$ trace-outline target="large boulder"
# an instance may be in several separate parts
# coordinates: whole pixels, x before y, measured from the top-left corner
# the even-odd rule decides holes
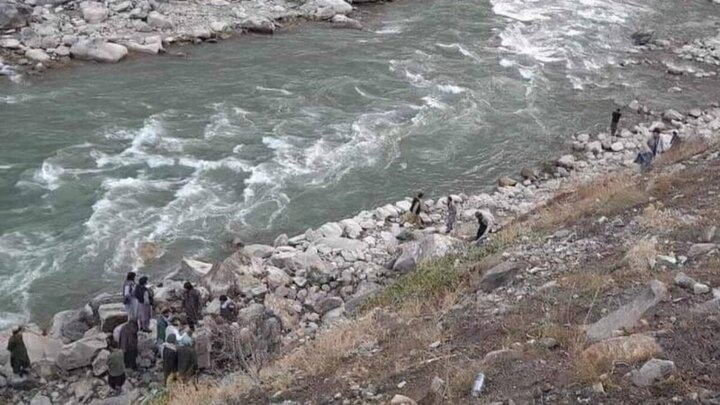
[[[43,336],[39,328],[33,327],[27,327],[23,333],[23,340],[26,347],[31,364],[35,365],[44,361],[55,362],[59,354],[63,347],[63,343],[60,339],[49,336]],[[0,364],[9,363],[9,353],[6,349],[8,340],[11,335],[11,330],[6,330],[0,333]]]
[[[271,289],[275,289],[282,286],[288,286],[292,282],[292,278],[283,270],[273,266],[268,266],[266,269],[268,273],[266,280],[268,285]]]
[[[446,235],[436,234],[431,234],[420,238],[419,240],[406,243],[401,246],[402,252],[393,265],[393,270],[403,272],[412,271],[422,262],[432,258],[445,256],[455,250],[459,244],[458,240]]]
[[[32,8],[22,4],[11,3],[6,1],[0,1],[0,29],[4,30],[7,29],[21,28],[27,25],[32,14]]]
[[[321,233],[322,237],[329,238],[340,238],[343,234],[343,226],[338,223],[334,222],[324,224],[317,230]]]
[[[67,310],[56,313],[53,317],[51,326],[48,335],[53,338],[62,340],[65,344],[83,338],[85,332],[90,329],[90,325],[86,324],[82,311],[78,310]]]
[[[301,10],[313,17],[320,19],[329,19],[338,14],[346,15],[352,11],[352,6],[343,0],[308,0],[301,6]]]
[[[127,321],[128,317],[125,307],[121,302],[101,305],[98,309],[98,313],[100,321],[100,328],[102,332],[111,333],[115,327]]]
[[[106,336],[103,332],[102,334],[93,335],[64,346],[57,357],[56,363],[59,368],[68,371],[83,367],[90,366],[96,354],[107,347]]]
[[[295,329],[299,323],[299,313],[302,308],[298,303],[293,300],[280,297],[273,294],[266,294],[264,302],[264,306],[271,311],[278,317],[281,319],[284,329],[289,330]]]
[[[296,250],[294,251],[287,251],[274,254],[270,259],[270,262],[275,266],[287,270],[292,274],[302,271],[310,272],[314,271],[323,272],[327,272],[327,265],[315,252],[303,252]]]
[[[252,256],[264,259],[268,258],[274,253],[275,249],[273,246],[266,245],[260,244],[251,244],[253,245],[248,245],[244,247],[245,252],[246,252]]]
[[[363,229],[358,222],[352,219],[345,219],[339,222],[342,227],[343,225],[343,235],[349,238],[354,239],[358,238],[362,233]]]
[[[359,240],[340,237],[323,237],[312,243],[320,251],[331,251],[335,250],[342,251],[365,251],[368,247],[367,243]]]
[[[630,329],[634,327],[647,310],[653,307],[663,300],[668,299],[668,294],[666,286],[661,282],[657,280],[653,280],[632,302],[624,305],[591,325],[587,331],[587,336],[589,341],[596,341],[608,338],[612,336],[614,330]]]
[[[83,39],[74,43],[70,49],[71,56],[77,59],[94,61],[104,63],[116,63],[125,57],[128,52],[127,48],[122,45],[106,42],[101,39]]]
[[[224,261],[215,265],[209,273],[202,278],[202,283],[210,292],[213,297],[217,297],[224,294],[239,293],[241,292],[247,295],[251,295],[251,290],[262,285],[262,278],[265,272],[259,259],[250,255],[243,250],[239,250]]]
[[[506,261],[495,266],[486,272],[481,279],[478,286],[479,289],[487,293],[492,291],[506,283],[519,271],[520,267],[519,263],[508,261]]]
[[[581,356],[582,360],[594,366],[603,368],[608,367],[617,362],[632,364],[652,358],[662,353],[662,349],[654,338],[650,336],[638,334],[627,336],[607,339],[590,346],[582,352]]]
[[[97,355],[94,359],[92,363],[93,375],[99,377],[103,375],[108,370],[107,363],[110,354],[111,353],[107,350],[102,349]]]

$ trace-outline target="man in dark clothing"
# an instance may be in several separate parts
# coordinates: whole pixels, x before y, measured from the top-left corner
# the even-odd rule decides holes
[[[490,229],[492,225],[492,219],[489,213],[483,212],[482,210],[475,213],[475,215],[478,221],[478,230],[474,241],[479,241],[485,238]]]
[[[167,336],[167,342],[163,343],[161,351],[163,363],[164,380],[166,385],[171,375],[178,371],[178,359],[176,341],[176,335],[172,334]]]
[[[124,357],[124,352],[115,346],[112,338],[108,338],[108,342],[111,352],[107,360],[108,374],[108,383],[111,389],[113,389],[116,393],[120,393],[124,384],[126,379]]]
[[[120,348],[124,353],[124,362],[126,367],[137,371],[137,365],[136,361],[138,353],[138,325],[136,321],[129,321],[123,325],[121,329],[119,343]]]
[[[196,324],[201,318],[201,297],[199,291],[197,291],[189,281],[184,284],[185,293],[183,297],[183,307],[186,313],[188,324],[191,330],[194,330]]]
[[[612,113],[612,118],[611,122],[610,133],[611,137],[614,137],[616,133],[619,121],[622,115],[619,108]]]
[[[234,302],[225,295],[221,295],[219,298],[220,304],[220,314],[223,319],[228,322],[234,322],[236,318],[236,308]]]
[[[177,348],[177,371],[180,377],[185,381],[189,381],[196,373],[198,369],[196,350],[190,345],[179,345]]]
[[[422,211],[422,203],[423,193],[418,193],[416,197],[413,198],[409,212],[407,218],[407,222],[408,222],[414,225],[418,225],[419,227],[423,226],[422,222],[420,218],[420,214]]]
[[[19,326],[12,331],[12,335],[8,341],[7,349],[10,353],[11,366],[14,373],[22,377],[28,374],[31,365],[25,344],[24,343],[22,334],[23,330],[22,326]]]

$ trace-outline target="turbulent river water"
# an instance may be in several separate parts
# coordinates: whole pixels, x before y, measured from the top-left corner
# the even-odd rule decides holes
[[[17,83],[0,81],[0,328],[27,319],[46,320],[53,312],[77,306],[92,293],[117,287],[126,272],[135,268],[156,278],[176,268],[182,256],[222,258],[224,241],[236,235],[248,242],[270,242],[279,232],[296,233],[423,190],[434,198],[450,191],[478,191],[489,186],[501,175],[557,155],[571,133],[606,129],[611,110],[635,98],[657,107],[702,105],[711,101],[701,82],[675,94],[666,90],[675,85],[662,70],[634,66],[621,68],[617,62],[640,57],[629,43],[630,33],[641,27],[656,27],[659,35],[710,31],[714,7],[708,1],[628,0],[437,0],[392,3],[363,10],[364,31],[332,30],[320,25],[305,25],[271,37],[251,37],[185,49],[188,58],[147,57],[111,66],[84,66]],[[159,248],[156,259],[144,262],[139,251],[148,242]]]

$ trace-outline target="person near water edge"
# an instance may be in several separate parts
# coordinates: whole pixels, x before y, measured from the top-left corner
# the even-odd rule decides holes
[[[25,345],[22,334],[23,330],[23,326],[17,326],[12,332],[12,334],[7,343],[7,349],[10,353],[10,362],[13,373],[21,377],[28,376],[31,365],[26,346]]]
[[[617,126],[618,128],[619,121],[622,115],[619,108],[612,113],[611,125],[610,128],[610,133],[611,137],[614,137],[617,131]]]
[[[133,370],[137,370],[138,340],[138,322],[130,320],[124,324],[121,329],[119,339],[119,345],[124,354],[124,361],[125,367]]]
[[[456,221],[457,209],[455,204],[451,196],[448,196],[447,199],[448,215],[446,221],[446,233],[450,233],[454,229],[454,225]]]
[[[136,284],[135,282],[136,274],[135,272],[128,272],[124,283],[122,292],[123,298],[123,303],[129,318],[130,319],[135,319],[135,300],[134,291]]]
[[[139,328],[145,332],[150,332],[149,326],[152,315],[153,297],[152,291],[147,286],[148,278],[144,276],[139,279],[138,283],[135,287],[133,294],[135,298],[136,311],[135,311]]]
[[[190,282],[186,282],[184,285],[185,292],[183,296],[183,307],[185,311],[187,319],[187,322],[191,330],[194,330],[196,324],[201,318],[201,297],[199,292]]]

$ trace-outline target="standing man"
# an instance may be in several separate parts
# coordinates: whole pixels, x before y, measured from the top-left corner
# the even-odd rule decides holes
[[[166,334],[168,326],[170,326],[170,318],[171,314],[170,309],[166,307],[162,309],[160,315],[157,319],[156,343],[158,347],[163,344],[166,340]]]
[[[12,331],[12,335],[8,341],[7,349],[10,353],[10,360],[13,373],[21,377],[28,375],[31,364],[29,358],[22,334],[23,330],[23,326],[18,326]]]
[[[107,359],[108,375],[108,383],[111,389],[113,389],[117,395],[122,391],[122,387],[126,379],[124,353],[115,344],[113,339],[109,337],[108,344],[111,352]]]
[[[137,370],[138,340],[138,324],[135,320],[130,320],[124,324],[120,332],[119,345],[124,354],[124,363],[126,368]]]
[[[614,137],[616,133],[619,121],[622,115],[619,108],[612,113],[612,118],[611,122],[610,133],[611,137]]]
[[[201,318],[201,297],[199,293],[189,281],[184,284],[185,293],[183,297],[183,307],[186,313],[187,318],[187,322],[191,330],[194,330],[196,324]]]
[[[122,292],[123,296],[123,303],[125,307],[129,319],[133,320],[136,319],[135,314],[136,307],[135,304],[134,290],[136,285],[135,281],[136,273],[134,272],[128,272],[124,283]]]
[[[135,287],[133,294],[136,301],[136,314],[137,320],[140,330],[146,332],[150,331],[149,326],[152,315],[153,295],[151,290],[147,288],[148,277],[144,276],[139,279],[138,283]]]
[[[454,227],[455,221],[456,221],[457,209],[454,202],[453,203],[452,197],[448,196],[447,200],[448,212],[448,216],[446,222],[446,233],[450,234]]]

